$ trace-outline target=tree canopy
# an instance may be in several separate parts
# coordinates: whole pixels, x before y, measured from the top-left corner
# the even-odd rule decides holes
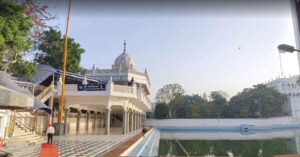
[[[63,67],[64,43],[64,39],[60,31],[54,29],[50,29],[50,30],[44,32],[42,38],[44,42],[40,44],[39,48],[40,52],[36,54],[35,60],[39,63],[46,64],[53,66],[54,68],[61,69],[62,71]],[[81,71],[80,63],[81,59],[81,55],[86,51],[82,48],[81,48],[79,43],[75,42],[75,40],[71,38],[68,38],[68,45],[67,66],[67,71],[70,72],[77,73]]]
[[[177,83],[172,83],[174,84],[169,84],[165,85],[161,88],[158,91],[155,98],[157,103],[163,103],[167,105],[168,105],[169,109],[169,117],[172,117],[173,114],[171,101],[175,99],[176,97],[184,94],[184,90],[181,85]]]
[[[286,103],[287,99],[287,97],[279,92],[272,88],[268,88],[266,85],[260,84],[258,85],[253,86],[253,88],[247,88],[242,91],[242,92],[231,98],[229,103],[230,109],[233,113],[234,117],[238,117],[247,118],[245,117],[258,118],[258,117],[262,118],[278,116],[282,116],[288,113],[285,112],[283,108],[284,103]]]
[[[160,103],[156,105],[155,111],[154,116],[155,114],[155,118],[162,119],[167,117],[168,115],[168,107],[167,105],[163,103]]]
[[[205,99],[198,95],[177,95],[170,103],[169,112],[171,111],[174,116],[169,118],[262,118],[283,116],[289,114],[288,112],[284,110],[284,104],[286,104],[287,97],[279,92],[272,88],[269,88],[265,85],[259,84],[252,87],[254,88],[246,88],[241,92],[231,98],[229,103],[223,95],[223,94],[215,91],[211,92],[210,96],[211,100],[209,102]]]
[[[161,88],[158,91],[156,95],[156,99],[155,97],[157,103],[164,103],[169,104],[177,95],[181,95],[184,94],[184,90],[181,85],[177,83],[172,83],[174,84],[169,84],[165,85]]]
[[[0,66],[1,70],[6,70],[14,76],[22,76],[29,79],[32,73],[36,71],[36,68],[34,64],[30,62],[24,60],[24,56],[28,54],[30,49],[32,46],[32,41],[29,36],[32,26],[33,26],[30,19],[24,15],[25,7],[21,5],[17,5],[13,3],[6,1],[0,1]]]

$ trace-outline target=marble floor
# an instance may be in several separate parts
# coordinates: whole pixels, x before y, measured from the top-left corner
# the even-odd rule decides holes
[[[112,148],[124,142],[135,135],[141,131],[137,131],[134,133],[130,133],[126,135],[116,135],[112,134],[110,135],[78,135],[58,136],[54,136],[54,143],[58,149],[60,157],[96,157],[100,156],[105,153]],[[8,147],[3,150],[12,153],[16,157],[25,157],[23,156],[38,157],[41,150],[41,145],[19,145],[21,146]]]

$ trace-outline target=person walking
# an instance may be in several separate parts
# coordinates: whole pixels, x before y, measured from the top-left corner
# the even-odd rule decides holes
[[[47,142],[48,145],[50,140],[52,145],[53,136],[55,132],[55,130],[51,123],[49,123],[49,127],[47,129],[47,133],[46,131],[48,139]]]

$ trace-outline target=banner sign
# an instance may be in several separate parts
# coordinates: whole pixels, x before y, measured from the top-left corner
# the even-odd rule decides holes
[[[105,86],[105,84],[97,84],[99,85],[95,84],[89,84],[85,85],[81,84],[78,84],[78,91],[104,91],[105,89],[106,84]]]

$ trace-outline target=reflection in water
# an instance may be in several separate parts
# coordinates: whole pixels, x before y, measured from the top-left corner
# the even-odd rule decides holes
[[[227,140],[207,141],[195,140],[179,140],[179,141],[189,154],[191,156],[202,156],[206,155],[221,156],[247,157],[272,157],[273,155],[284,154],[295,154],[297,153],[294,139],[275,139],[271,140],[240,140],[242,141],[237,140],[233,141]],[[182,149],[178,143],[174,140],[160,140],[159,155],[166,156],[169,154],[179,156],[186,156],[185,152]]]
[[[240,139],[236,139],[220,138],[218,139],[210,137],[205,140],[205,136],[201,138],[197,136],[195,139],[191,139],[188,132],[182,133],[174,132],[175,136],[170,132],[161,132],[161,139],[159,145],[159,156],[185,156],[188,154],[191,156],[199,156],[222,157],[273,157],[274,155],[285,154],[297,154],[297,148],[299,144],[299,136],[299,132],[295,130],[289,133],[285,132],[275,132],[264,133],[264,135],[270,134],[275,135],[282,134],[282,137],[276,135],[273,139],[263,138],[255,138],[252,134],[251,136],[245,135]],[[236,133],[229,133],[231,135],[241,135],[242,134]],[[225,135],[220,136],[220,134],[216,133],[219,137],[223,136],[227,137],[226,132]],[[208,133],[198,133],[198,135],[205,135]],[[187,135],[188,138],[184,139],[184,135]],[[259,133],[257,137],[261,137]],[[175,135],[182,135],[180,137]],[[291,136],[292,133],[295,136]],[[246,138],[249,137],[249,139]]]

